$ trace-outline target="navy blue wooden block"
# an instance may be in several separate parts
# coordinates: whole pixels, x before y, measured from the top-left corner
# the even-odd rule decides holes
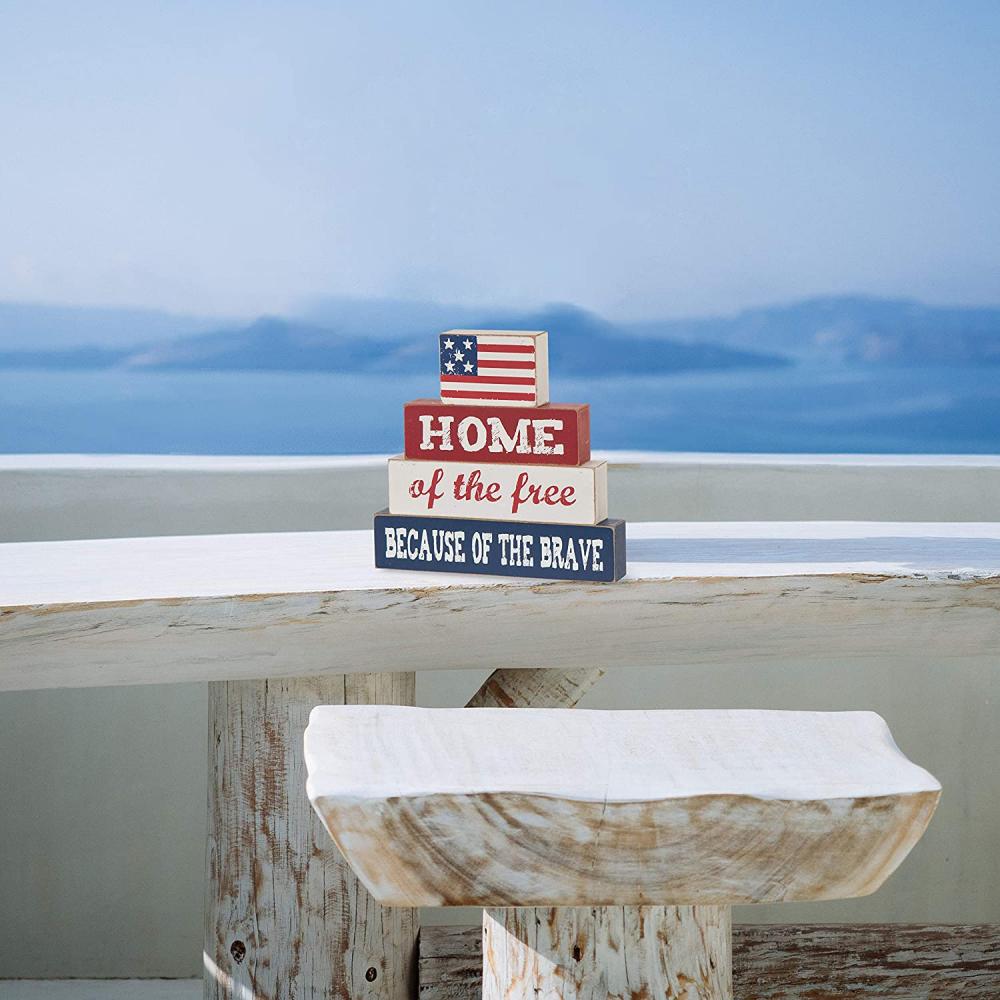
[[[374,516],[375,566],[382,568],[497,575],[561,580],[614,581],[622,578],[626,570],[625,522],[620,519],[607,519],[596,525],[565,525],[402,515],[394,515],[383,509]]]

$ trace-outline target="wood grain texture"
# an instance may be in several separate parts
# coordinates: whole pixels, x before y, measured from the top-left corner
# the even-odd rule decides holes
[[[481,589],[486,581],[377,571],[371,562],[371,534],[362,530],[89,539],[70,541],[5,543],[1,545],[0,608],[237,596],[361,592],[425,587],[436,582],[442,587]],[[762,522],[631,522],[628,537],[634,543],[629,576],[634,581],[666,581],[676,579],[750,579],[774,577],[865,576],[964,581],[1000,579],[1000,522]],[[515,586],[499,578],[495,583]]]
[[[841,898],[868,894],[880,886],[922,835],[941,793],[934,777],[902,757],[881,717],[868,712],[648,711],[475,710],[321,706],[312,712],[305,740],[308,794],[330,833],[376,899],[388,905],[577,906],[585,905],[722,904]]]
[[[286,1000],[293,997],[381,1000],[407,1000],[415,981],[417,914],[411,909],[383,909],[370,897],[327,836],[307,801],[301,734],[312,706],[322,703],[413,702],[415,678],[410,672],[211,684],[209,698],[209,814],[204,964],[206,1000]]]
[[[361,671],[396,660],[404,649],[408,670],[468,668],[468,622],[474,619],[480,665],[485,668],[654,666],[729,662],[827,664],[832,648],[842,657],[920,654],[947,662],[980,655],[1000,642],[1000,525],[791,522],[748,524],[690,522],[629,525],[629,565],[627,578],[614,586],[529,581],[374,569],[371,532],[284,533],[0,544],[0,690],[275,677]]]
[[[904,924],[814,925],[736,925],[733,929],[733,975],[735,996],[742,1000],[965,1000],[995,1000],[1000,994],[1000,925],[908,925]],[[481,927],[423,927],[420,937],[420,1000],[480,1000],[483,971]]]
[[[482,996],[484,1000],[629,1000],[642,997],[676,1000],[732,1000],[731,928],[729,907],[586,907],[578,908],[515,908],[485,911],[482,932]]]
[[[468,702],[466,708],[574,708],[583,697],[604,675],[604,670],[597,668],[573,670],[556,670],[545,668],[528,669],[497,669],[492,673]]]

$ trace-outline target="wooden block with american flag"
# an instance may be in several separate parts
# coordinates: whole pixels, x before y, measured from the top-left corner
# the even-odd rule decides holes
[[[443,403],[500,406],[540,406],[549,402],[547,332],[541,331],[451,330],[439,336],[439,350],[441,398]]]

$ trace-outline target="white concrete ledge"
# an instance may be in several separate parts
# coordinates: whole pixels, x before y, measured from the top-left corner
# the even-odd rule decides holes
[[[255,455],[251,456],[128,454],[0,454],[0,471],[95,471],[200,471],[223,472],[369,468],[383,465],[393,453],[380,454],[281,456]],[[743,453],[665,452],[617,450],[595,450],[594,457],[619,465],[790,466],[799,467],[936,468],[1000,468],[1000,456],[995,455]]]
[[[209,472],[284,471],[319,469],[341,469],[364,468],[384,465],[389,455],[280,456],[159,455],[153,454],[0,454],[0,472],[22,471],[41,472],[62,471],[87,473],[122,472],[176,472],[180,471]]]
[[[372,513],[385,506],[387,487],[386,455],[328,456],[7,455],[0,455],[0,541],[320,530],[370,527]],[[595,453],[610,461],[610,513],[628,520],[714,521],[759,520],[985,521],[997,518],[1000,493],[1000,456],[924,455],[767,455],[612,451]]]

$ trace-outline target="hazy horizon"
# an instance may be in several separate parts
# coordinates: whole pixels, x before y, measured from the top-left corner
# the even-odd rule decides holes
[[[616,5],[594,3],[336,6],[316,2],[150,5],[104,0],[83,6],[57,0],[0,10],[0,118],[11,141],[0,167],[0,300],[148,308],[195,316],[235,318],[304,312],[317,297],[415,299],[504,309],[567,302],[622,320],[732,314],[746,308],[829,295],[857,294],[960,306],[1000,303],[1000,170],[1000,4],[986,3]]]
[[[980,301],[961,302],[949,299],[939,300],[913,295],[884,295],[848,290],[838,292],[816,292],[734,306],[728,309],[707,307],[700,309],[672,312],[667,309],[650,308],[638,314],[593,308],[577,302],[548,298],[529,300],[452,300],[433,297],[347,294],[317,294],[289,303],[286,308],[275,310],[219,311],[176,308],[132,301],[114,302],[0,297],[0,307],[17,307],[73,311],[94,311],[147,313],[192,320],[248,322],[270,316],[307,320],[328,304],[360,304],[383,303],[394,306],[431,306],[442,309],[534,312],[554,308],[580,309],[614,321],[642,323],[648,320],[696,320],[734,317],[746,313],[780,308],[801,303],[840,299],[906,303],[933,308],[978,309],[1000,309],[1000,291],[994,298]]]

